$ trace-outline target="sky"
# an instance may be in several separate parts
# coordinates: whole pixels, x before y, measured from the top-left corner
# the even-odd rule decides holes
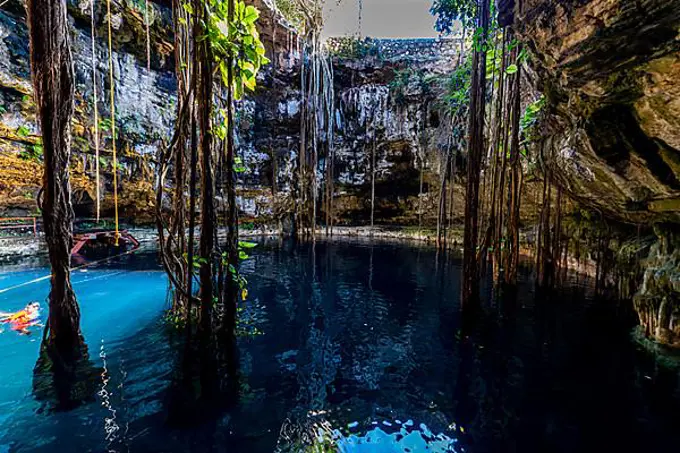
[[[438,35],[434,30],[434,17],[428,12],[433,1],[429,0],[363,0],[361,35],[379,38],[407,38],[434,37]],[[356,34],[359,30],[359,0],[341,0],[339,6],[336,0],[326,0],[325,13],[324,35],[329,36],[340,36]]]

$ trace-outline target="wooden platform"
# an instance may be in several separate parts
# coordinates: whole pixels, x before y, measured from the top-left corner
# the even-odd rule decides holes
[[[116,247],[116,232],[111,230],[93,230],[91,231],[75,233],[73,238],[74,240],[74,245],[71,251],[71,255],[76,255],[90,247],[97,248],[123,248],[127,249],[131,246],[130,251],[139,248],[140,244],[127,230],[120,230],[118,233],[118,244]]]

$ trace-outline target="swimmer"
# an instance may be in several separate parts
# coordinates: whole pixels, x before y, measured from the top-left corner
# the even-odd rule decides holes
[[[31,334],[27,327],[38,325],[38,320],[40,312],[40,304],[37,302],[31,302],[23,309],[14,313],[6,313],[0,312],[0,323],[11,325],[11,329],[22,334]]]

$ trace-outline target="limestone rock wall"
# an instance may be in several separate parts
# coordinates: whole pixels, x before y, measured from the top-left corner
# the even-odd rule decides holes
[[[371,171],[373,145],[376,153],[376,222],[383,224],[416,225],[420,222],[432,226],[436,221],[436,205],[442,157],[448,145],[449,125],[439,118],[440,84],[457,64],[459,43],[451,40],[377,40],[363,43],[359,51],[348,53],[341,51],[338,41],[330,41],[335,90],[335,139],[333,144],[335,193],[334,212],[336,224],[359,225],[368,223],[370,217]],[[294,174],[298,159],[301,104],[299,61],[300,54],[296,45],[280,50],[275,59],[280,64],[277,70],[267,69],[257,92],[241,105],[239,136],[247,171],[241,178],[240,196],[244,214],[263,222],[274,220],[292,209],[295,182]],[[323,185],[326,154],[322,152],[318,167],[319,193],[323,193]],[[423,169],[423,196],[419,202],[421,164]]]
[[[603,214],[609,220],[635,224],[648,232],[654,226],[655,237],[645,246],[649,250],[646,258],[637,256],[620,270],[626,275],[622,297],[632,297],[644,334],[656,341],[676,347],[680,347],[680,247],[678,240],[680,217],[680,64],[680,2],[664,0],[504,0],[499,2],[501,13],[514,28],[532,56],[532,75],[537,89],[546,95],[548,111],[542,129],[542,138],[538,145],[543,165],[551,168],[557,181],[573,198]]]
[[[551,111],[545,126],[543,148],[546,164],[552,166],[561,184],[575,198],[615,219],[637,223],[680,221],[680,2],[664,0],[526,0],[522,2],[502,2],[501,7],[511,8],[514,15],[514,27],[531,53],[538,82],[537,88],[546,94]]]
[[[642,263],[645,269],[642,284],[633,299],[634,303],[644,335],[653,338],[659,342],[680,349],[680,236],[675,229],[666,227],[657,227],[658,241],[652,245],[648,256]]]
[[[362,51],[351,55],[332,48],[335,78],[336,112],[335,171],[336,222],[342,224],[366,223],[369,216],[372,145],[376,145],[377,221],[387,224],[414,224],[422,220],[418,212],[428,212],[433,223],[442,149],[446,146],[446,128],[438,118],[436,80],[452,69],[458,59],[459,42],[432,40],[381,40],[362,44]],[[113,57],[120,168],[120,212],[125,219],[141,222],[152,221],[153,208],[154,158],[159,144],[170,136],[176,111],[172,24],[170,1],[150,2],[151,60],[147,70],[143,1],[113,0],[114,53]],[[260,31],[272,63],[259,76],[258,89],[237,105],[238,145],[247,171],[239,176],[239,200],[243,216],[266,224],[290,209],[300,137],[300,46],[297,36],[266,0],[253,1],[261,9]],[[40,186],[40,146],[32,96],[28,58],[28,37],[22,0],[10,0],[0,7],[0,155],[4,169],[0,174],[0,213],[8,215],[25,215],[35,211],[34,197]],[[76,74],[76,112],[73,130],[73,184],[77,216],[93,216],[94,180],[93,81],[89,0],[68,0]],[[105,2],[95,3],[96,42],[96,80],[101,131],[101,156],[103,216],[112,212],[112,178],[108,67]],[[421,167],[423,172],[423,198],[419,200]],[[319,173],[325,163],[322,156]]]
[[[124,0],[113,0],[114,51],[112,57],[114,71],[118,143],[121,169],[121,207],[127,216],[150,220],[153,177],[152,160],[159,140],[168,136],[173,125],[176,102],[170,11],[166,5],[150,3],[150,17],[152,44],[151,70],[146,69],[145,35],[142,3]],[[40,159],[39,131],[32,96],[29,63],[28,34],[22,1],[10,0],[0,10],[0,140],[0,150],[8,166],[16,167],[38,163]],[[95,154],[94,149],[93,78],[89,3],[70,1],[69,5],[72,27],[71,44],[75,62],[76,88],[76,110],[73,129],[73,184],[77,216],[91,216],[96,189],[94,183]],[[104,216],[112,210],[111,190],[112,166],[108,66],[108,50],[106,46],[105,2],[98,2],[95,10],[96,36],[96,76],[101,135],[100,154]],[[36,171],[18,186],[4,167],[0,175],[0,209],[7,214],[25,214],[35,210],[34,196],[40,185],[41,171]]]

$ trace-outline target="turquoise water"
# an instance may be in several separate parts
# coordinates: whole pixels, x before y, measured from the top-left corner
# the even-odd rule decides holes
[[[241,380],[236,403],[208,419],[182,425],[168,423],[169,411],[177,397],[172,384],[178,365],[179,338],[162,322],[168,285],[153,253],[142,253],[72,274],[81,309],[83,333],[88,346],[94,379],[90,400],[72,411],[55,413],[34,391],[33,372],[38,356],[40,328],[27,337],[8,330],[0,334],[0,452],[167,452],[204,451],[249,453],[342,451],[347,453],[496,452],[673,451],[680,441],[676,423],[680,407],[678,373],[666,371],[629,341],[630,324],[619,303],[594,299],[588,282],[574,278],[568,288],[548,296],[534,293],[530,273],[524,268],[517,295],[495,298],[487,281],[484,285],[484,312],[471,323],[460,318],[459,295],[460,261],[425,247],[347,241],[312,245],[287,242],[262,242],[242,268],[251,291],[243,313],[245,324],[264,334],[239,338]],[[0,294],[0,311],[15,311],[35,299],[44,304],[50,282],[46,280]],[[17,266],[0,272],[0,291],[45,275],[46,268]]]
[[[165,307],[166,275],[158,269],[125,270],[121,262],[105,267],[101,266],[74,272],[72,276],[73,286],[78,296],[82,314],[82,330],[89,347],[91,357],[99,366],[104,362],[100,356],[111,350],[110,373],[125,374],[125,358],[115,356],[121,345],[137,337],[145,335],[150,326],[157,324],[159,315]],[[46,420],[35,416],[42,406],[34,400],[32,393],[33,370],[38,355],[42,331],[40,327],[32,327],[30,336],[19,335],[5,326],[0,340],[0,450],[15,451],[1,440],[22,439],[9,441],[16,444],[17,451],[30,451],[41,446],[53,448],[55,442],[64,442],[75,447],[79,444],[77,439],[88,432],[87,424],[81,424],[82,409],[69,413],[52,414]],[[0,311],[10,312],[22,309],[29,301],[37,300],[42,303],[41,320],[44,324],[47,314],[46,300],[49,290],[49,279],[35,283],[0,294]],[[43,277],[48,271],[45,267],[20,271],[16,270],[0,274],[0,288],[5,289]],[[126,260],[126,264],[137,264],[134,260]],[[92,434],[96,433],[98,427],[92,426]],[[81,432],[75,435],[74,428]]]

